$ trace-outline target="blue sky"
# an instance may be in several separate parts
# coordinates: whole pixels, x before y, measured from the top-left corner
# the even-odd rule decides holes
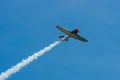
[[[69,42],[64,42],[42,56],[37,60],[31,63],[25,67],[19,72],[11,76],[8,80],[120,80],[120,48],[119,50],[120,40],[119,36],[120,32],[120,9],[119,0],[102,0],[98,1],[94,0],[58,0],[60,1],[52,0],[20,0],[18,1],[14,0],[8,1],[10,0],[1,0],[0,3],[0,60],[0,73],[15,65],[23,59],[47,46],[57,40],[58,40],[58,35],[65,35],[59,31],[55,27],[56,25],[60,25],[72,30],[77,27],[79,27],[81,31],[79,34],[83,36],[89,40],[87,44],[70,38]]]

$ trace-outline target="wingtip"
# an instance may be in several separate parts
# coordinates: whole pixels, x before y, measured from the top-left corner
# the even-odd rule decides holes
[[[84,40],[82,41],[86,43],[89,41],[86,39]]]
[[[84,41],[87,42],[88,42],[88,40]]]
[[[58,26],[57,24],[56,28],[60,27]]]

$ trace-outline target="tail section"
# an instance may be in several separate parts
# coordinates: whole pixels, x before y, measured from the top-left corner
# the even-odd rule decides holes
[[[59,36],[60,40],[66,36]],[[65,38],[64,41],[68,41],[68,38]]]

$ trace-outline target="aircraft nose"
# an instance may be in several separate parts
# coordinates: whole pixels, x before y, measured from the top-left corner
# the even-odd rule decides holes
[[[79,29],[76,29],[75,32],[79,32]]]

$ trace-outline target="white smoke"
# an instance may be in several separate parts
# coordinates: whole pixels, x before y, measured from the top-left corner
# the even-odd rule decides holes
[[[57,45],[61,43],[62,40],[58,41],[57,41],[52,44],[51,44],[47,47],[46,47],[38,52],[33,54],[34,55],[27,57],[29,58],[24,59],[19,63],[14,66],[6,71],[1,73],[0,76],[0,80],[4,80],[8,78],[13,74],[17,72],[21,69],[27,65],[31,62],[38,58],[38,57],[42,55],[46,52],[50,50]]]

